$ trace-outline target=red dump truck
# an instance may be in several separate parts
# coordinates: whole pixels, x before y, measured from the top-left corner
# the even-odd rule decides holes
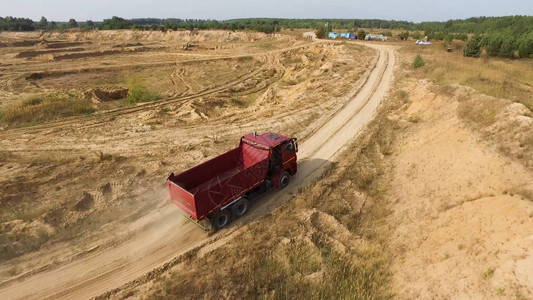
[[[271,132],[259,135],[253,132],[242,137],[238,147],[179,174],[172,173],[167,180],[171,201],[188,214],[195,222],[206,221],[217,230],[230,224],[231,219],[240,217],[248,211],[251,200],[257,195],[263,193],[272,188],[282,189],[288,185],[291,176],[295,175],[297,171],[297,155],[298,147],[296,138],[291,138],[275,133]]]

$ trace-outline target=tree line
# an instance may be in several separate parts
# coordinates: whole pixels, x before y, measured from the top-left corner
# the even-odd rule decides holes
[[[279,32],[282,28],[278,22],[268,22],[257,19],[248,19],[240,21],[232,20],[223,21],[195,19],[184,19],[170,18],[166,19],[146,18],[140,18],[128,20],[115,16],[110,19],[106,19],[101,23],[96,26],[101,30],[120,29],[156,30],[192,30],[196,29],[201,30],[209,29],[238,30],[245,30],[245,29],[268,33]]]
[[[43,16],[38,23],[28,18],[0,17],[0,30],[9,31],[27,31],[53,29],[64,29],[73,28],[92,29],[97,28],[102,30],[111,29],[126,29],[171,30],[185,29],[190,30],[196,28],[200,30],[207,29],[241,30],[246,29],[267,32],[274,32],[284,28],[311,28],[316,29],[323,28],[327,24],[331,30],[369,28],[428,32],[484,34],[499,32],[507,30],[515,34],[520,34],[533,30],[533,16],[478,17],[461,20],[449,20],[445,22],[425,22],[417,23],[405,21],[370,19],[296,19],[262,18],[233,19],[221,21],[213,20],[169,18],[165,19],[151,18],[125,19],[115,16],[110,19],[106,19],[101,22],[86,21],[78,23],[75,19],[71,19],[67,22],[50,22]]]
[[[110,19],[105,19],[101,22],[94,22],[90,20],[78,23],[75,19],[71,19],[67,22],[50,22],[43,16],[38,23],[28,18],[16,18],[8,16],[4,18],[0,16],[0,31],[27,31],[44,30],[65,29],[78,28],[82,30],[90,30],[94,29],[105,30],[126,29],[149,30],[192,30],[196,29],[200,30],[207,29],[240,30],[251,30],[268,33],[279,32],[282,28],[277,21],[273,21],[269,22],[257,19],[217,21],[218,20],[184,19],[171,18],[165,19],[147,18],[131,19],[129,20],[115,16]]]
[[[471,57],[480,57],[483,53],[482,48],[484,48],[486,55],[490,57],[519,58],[533,58],[533,31],[518,33],[509,30],[502,32],[496,32],[483,35],[475,35],[469,39],[463,50],[463,55]]]
[[[95,29],[95,24],[93,21],[89,20],[79,23],[75,19],[71,19],[67,22],[50,22],[43,16],[38,23],[28,18],[17,18],[8,16],[4,18],[0,16],[0,31],[28,31],[43,30],[66,29],[72,28],[91,29]]]

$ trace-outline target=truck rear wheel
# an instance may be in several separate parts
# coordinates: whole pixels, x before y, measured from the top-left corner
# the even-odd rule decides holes
[[[221,229],[227,226],[230,222],[231,218],[231,214],[228,210],[224,209],[216,213],[211,220],[212,226],[216,229]]]
[[[289,173],[286,171],[285,171],[280,175],[278,185],[278,189],[282,189],[286,187],[289,183],[290,177]]]
[[[249,206],[249,202],[246,198],[242,198],[236,202],[232,207],[232,212],[234,217],[237,218],[238,218],[244,215],[248,210]]]

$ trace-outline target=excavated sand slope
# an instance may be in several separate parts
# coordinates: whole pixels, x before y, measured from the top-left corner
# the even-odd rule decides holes
[[[457,115],[457,108],[467,92],[464,88],[457,88],[448,95],[436,92],[436,87],[425,81],[412,81],[408,84],[411,103],[405,111],[405,117],[418,122],[413,131],[406,134],[399,147],[398,155],[394,160],[395,170],[391,193],[394,201],[391,219],[393,260],[393,292],[402,299],[422,298],[427,299],[485,299],[501,296],[530,298],[533,288],[533,199],[528,199],[516,191],[533,191],[533,174],[522,164],[505,157],[462,122]]]

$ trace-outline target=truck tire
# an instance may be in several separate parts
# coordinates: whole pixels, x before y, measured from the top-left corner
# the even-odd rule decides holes
[[[290,178],[289,172],[285,171],[280,175],[278,183],[278,189],[282,189],[286,187],[289,184]]]
[[[224,209],[216,213],[215,214],[211,220],[212,225],[216,230],[221,229],[227,226],[230,222],[231,218],[231,214],[228,210]]]
[[[234,204],[233,205],[231,209],[234,217],[237,218],[241,217],[242,216],[247,213],[249,206],[249,202],[246,198],[242,198],[239,200]]]

